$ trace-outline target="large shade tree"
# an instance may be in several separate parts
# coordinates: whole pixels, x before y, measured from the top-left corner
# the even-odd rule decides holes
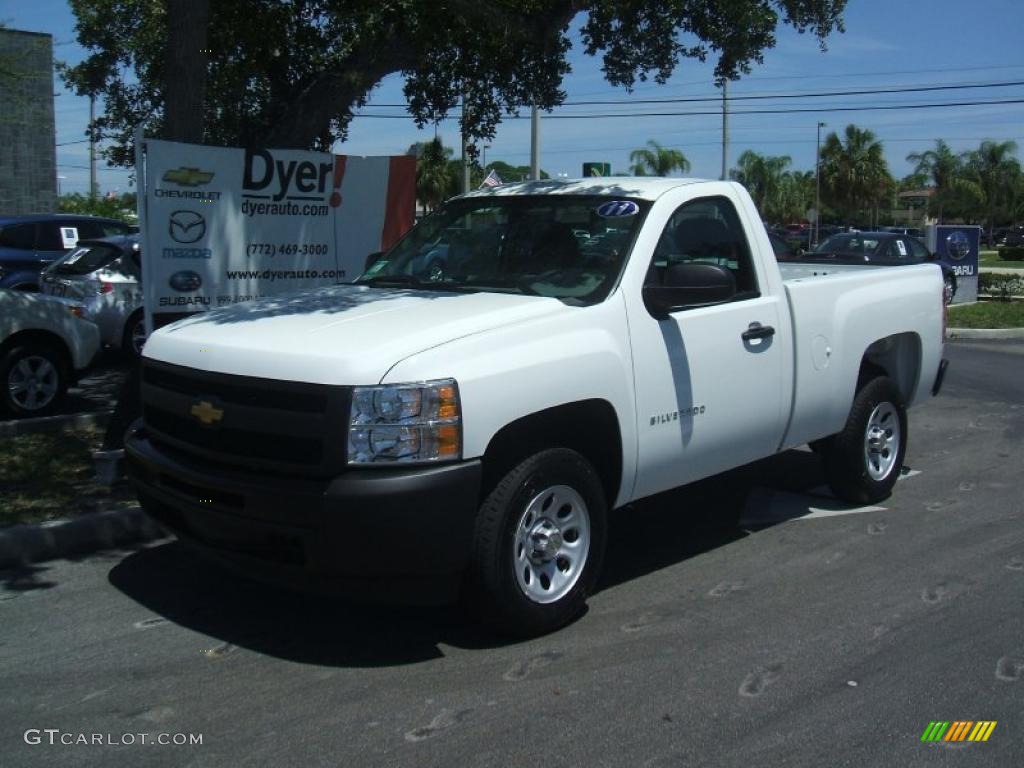
[[[502,117],[532,103],[547,110],[563,101],[562,78],[569,72],[570,22],[580,16],[579,38],[587,55],[600,56],[608,83],[629,88],[641,80],[667,81],[681,60],[716,58],[715,77],[720,82],[750,70],[775,43],[776,28],[783,22],[823,40],[841,26],[846,0],[558,0],[261,0],[68,0],[75,15],[78,42],[90,53],[80,64],[62,69],[65,78],[79,93],[100,95],[105,107],[96,127],[108,143],[107,156],[115,164],[130,164],[134,129],[145,121],[151,134],[229,145],[325,148],[345,137],[352,118],[386,76],[401,76],[409,113],[423,126],[447,116],[460,104],[462,128],[473,141],[491,139]]]
[[[636,149],[630,152],[631,172],[636,176],[670,176],[675,170],[686,174],[690,169],[690,162],[680,150],[665,147],[654,140],[648,140],[645,147]]]
[[[873,209],[893,191],[893,183],[885,158],[883,146],[872,131],[849,124],[845,128],[842,138],[834,131],[827,136],[821,151],[820,173],[826,202],[838,209],[848,224],[855,214]]]

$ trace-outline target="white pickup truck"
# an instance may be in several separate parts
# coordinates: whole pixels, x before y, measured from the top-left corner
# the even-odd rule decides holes
[[[356,283],[264,300],[190,317],[154,333],[145,346],[142,375],[143,420],[127,438],[129,470],[145,510],[180,537],[256,575],[353,589],[366,597],[403,583],[406,597],[453,595],[459,588],[485,619],[506,632],[527,636],[556,629],[579,614],[600,570],[610,509],[809,442],[819,451],[835,494],[857,504],[887,497],[899,474],[908,440],[906,408],[939,390],[943,375],[943,280],[938,264],[892,268],[779,265],[749,194],[734,182],[613,178],[512,184],[455,198],[377,259]]]

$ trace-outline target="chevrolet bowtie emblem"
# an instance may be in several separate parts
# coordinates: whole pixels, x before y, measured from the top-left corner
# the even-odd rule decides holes
[[[208,183],[216,175],[212,172],[202,170],[196,167],[179,167],[179,168],[166,171],[163,176],[163,181],[174,183],[181,186],[193,187]]]
[[[190,414],[198,419],[203,424],[208,426],[222,419],[224,414],[223,409],[215,407],[213,403],[203,400],[192,405],[190,409]]]

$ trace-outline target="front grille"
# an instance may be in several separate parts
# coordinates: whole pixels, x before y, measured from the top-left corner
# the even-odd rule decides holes
[[[144,359],[142,377],[143,418],[152,440],[181,454],[236,467],[319,476],[336,474],[344,468],[346,436],[351,390],[346,387],[283,381],[208,372]],[[209,412],[217,413],[216,419],[210,419]]]

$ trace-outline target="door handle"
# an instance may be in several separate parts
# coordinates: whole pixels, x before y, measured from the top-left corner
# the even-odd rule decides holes
[[[768,338],[775,334],[775,329],[771,326],[764,326],[757,322],[750,324],[749,328],[741,334],[742,341],[750,341],[756,339]]]

